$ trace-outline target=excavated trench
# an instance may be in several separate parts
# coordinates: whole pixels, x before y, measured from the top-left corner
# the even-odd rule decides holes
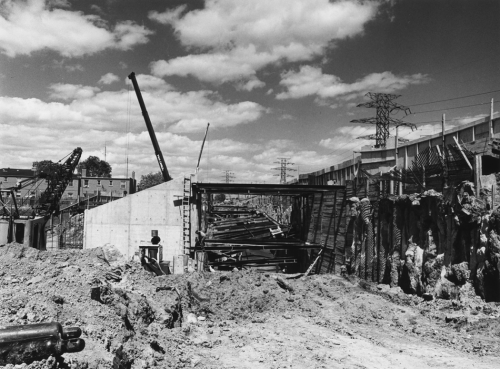
[[[500,208],[491,209],[491,194],[484,189],[477,197],[472,182],[463,182],[455,188],[449,188],[443,193],[430,190],[420,194],[396,196],[389,195],[373,205],[373,211],[366,210],[367,199],[352,198],[349,224],[353,225],[353,244],[347,252],[353,256],[348,259],[348,269],[353,273],[363,278],[402,288],[404,292],[424,297],[428,299],[436,298],[451,299],[459,298],[461,293],[467,293],[472,290],[487,302],[500,302]]]

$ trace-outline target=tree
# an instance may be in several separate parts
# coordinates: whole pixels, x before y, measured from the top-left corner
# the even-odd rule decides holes
[[[79,165],[79,171],[81,174],[81,168],[85,168],[87,172],[87,176],[92,177],[111,177],[112,168],[109,163],[95,156],[90,156]]]
[[[35,168],[37,173],[41,171],[45,167],[52,166],[50,165],[55,164],[51,161],[53,160],[44,160],[40,161],[36,161],[33,163],[33,167]]]
[[[138,185],[138,191],[139,191],[155,186],[164,182],[163,176],[161,172],[153,173],[151,171],[151,173],[144,175],[141,176],[141,179]]]

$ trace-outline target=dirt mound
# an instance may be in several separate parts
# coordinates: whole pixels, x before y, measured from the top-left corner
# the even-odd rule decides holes
[[[249,271],[222,273],[200,273],[155,277],[136,263],[120,263],[112,249],[66,250],[43,252],[16,244],[10,244],[0,248],[0,322],[1,326],[57,321],[66,326],[81,326],[87,349],[80,353],[64,354],[65,360],[59,362],[33,363],[30,368],[46,367],[105,368],[117,367],[124,368],[146,365],[150,367],[166,367],[179,365],[178,345],[190,341],[189,322],[211,325],[227,320],[244,320],[260,322],[274,312],[291,311],[292,303],[297,297],[279,287],[273,276]],[[181,298],[182,316],[178,315],[179,297],[175,290],[163,288],[173,286],[179,291]]]
[[[80,326],[86,345],[85,351],[29,364],[26,369],[73,368],[179,368],[186,367],[209,368],[267,368],[290,367],[293,357],[294,368],[327,367],[336,366],[328,360],[345,360],[331,352],[334,347],[352,342],[361,346],[354,350],[349,368],[359,367],[363,361],[355,355],[367,355],[373,361],[375,347],[387,347],[409,339],[416,344],[425,343],[434,350],[457,349],[453,355],[469,352],[484,355],[495,355],[499,348],[500,306],[485,303],[473,294],[472,286],[468,286],[470,294],[462,293],[463,301],[440,300],[426,301],[416,296],[405,295],[401,289],[333,275],[319,275],[296,279],[283,275],[245,271],[188,274],[157,277],[145,271],[139,264],[125,261],[111,248],[41,252],[14,244],[0,247],[0,326],[58,321],[67,326]],[[370,367],[393,367],[374,365]]]

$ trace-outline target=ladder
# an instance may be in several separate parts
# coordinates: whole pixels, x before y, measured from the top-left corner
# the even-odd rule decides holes
[[[184,254],[190,254],[190,248],[191,244],[190,240],[191,234],[191,218],[190,206],[191,188],[191,177],[184,178],[183,186],[182,209],[182,241],[184,250]]]

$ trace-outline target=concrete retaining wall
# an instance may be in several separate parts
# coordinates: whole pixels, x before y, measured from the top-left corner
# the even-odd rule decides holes
[[[175,255],[183,254],[182,235],[182,206],[174,206],[174,201],[182,197],[183,193],[183,175],[176,179],[139,192],[90,210],[85,211],[83,249],[101,247],[107,244],[113,245],[128,259],[132,258],[134,253],[138,251],[141,241],[149,241],[151,237],[151,230],[157,230],[163,246],[163,260],[172,262]]]

